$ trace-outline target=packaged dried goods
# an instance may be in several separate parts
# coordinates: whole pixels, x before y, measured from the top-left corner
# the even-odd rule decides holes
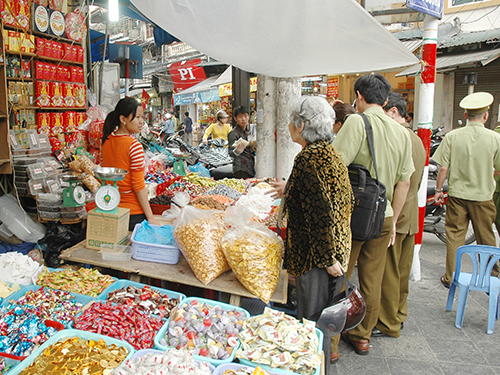
[[[202,283],[206,285],[223,273],[230,269],[229,265],[224,255],[221,244],[221,239],[227,228],[222,218],[222,212],[214,210],[204,210],[190,206],[184,206],[174,223],[174,237],[182,253],[196,276]]]
[[[243,286],[267,304],[275,290],[279,280],[283,248],[283,240],[264,225],[251,220],[252,214],[248,211],[242,211],[235,207],[230,207],[225,214],[225,221],[230,227],[222,238],[222,247],[226,258],[231,268]]]
[[[299,374],[312,375],[321,364],[320,344],[315,322],[304,319],[301,322],[281,311],[277,311],[266,307],[262,315],[253,316],[245,320],[242,331],[240,331],[239,336],[242,346],[236,353],[236,358],[245,363],[249,361],[267,366]]]

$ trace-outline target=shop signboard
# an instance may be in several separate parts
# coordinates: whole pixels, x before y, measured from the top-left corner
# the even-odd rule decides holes
[[[198,66],[201,64],[201,58],[193,59],[194,60],[183,61],[171,64],[168,68],[171,77],[174,85],[174,93],[179,93],[188,88],[203,81],[207,78],[203,67]]]
[[[219,86],[219,95],[220,97],[224,97],[231,96],[232,94],[232,83],[226,83],[228,84],[223,84]]]
[[[443,13],[444,0],[406,0],[406,5],[407,7],[420,12],[433,16],[439,19],[443,18],[442,17]]]
[[[218,89],[214,87],[214,89],[192,93],[182,94],[183,93],[173,95],[174,106],[186,105],[196,103],[205,103],[210,102],[217,101],[221,100]]]
[[[219,94],[220,98],[230,96],[232,95],[232,82],[224,84],[219,85]],[[250,80],[250,92],[256,92],[257,90],[257,77],[251,77]]]
[[[327,97],[338,98],[339,94],[339,78],[337,75],[336,77],[332,77],[328,79],[327,84]]]

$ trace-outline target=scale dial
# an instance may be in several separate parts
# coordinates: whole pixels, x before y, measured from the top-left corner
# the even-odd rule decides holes
[[[110,211],[116,208],[120,201],[120,194],[117,188],[110,185],[104,185],[99,188],[95,195],[95,202],[98,208],[104,211]]]
[[[80,205],[83,205],[85,202],[85,193],[84,189],[80,186],[78,186],[74,188],[73,193],[73,198],[76,203]]]

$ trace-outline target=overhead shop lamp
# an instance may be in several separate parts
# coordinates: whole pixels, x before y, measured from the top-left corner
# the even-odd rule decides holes
[[[119,7],[118,0],[108,0],[109,22],[117,22],[119,19]]]

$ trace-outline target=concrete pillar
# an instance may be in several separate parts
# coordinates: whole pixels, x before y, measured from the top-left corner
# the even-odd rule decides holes
[[[295,156],[301,150],[301,146],[292,142],[289,132],[288,126],[290,121],[289,103],[301,96],[301,80],[299,76],[298,78],[276,78],[277,100],[277,126],[277,141],[276,164],[276,177],[279,179],[288,179],[293,166]]]
[[[256,118],[257,128],[257,143],[256,168],[256,177],[262,178],[267,177],[276,177],[276,122],[277,110],[276,105],[277,101],[276,82],[275,78],[258,74],[257,83],[258,87],[257,92],[257,114]]]

